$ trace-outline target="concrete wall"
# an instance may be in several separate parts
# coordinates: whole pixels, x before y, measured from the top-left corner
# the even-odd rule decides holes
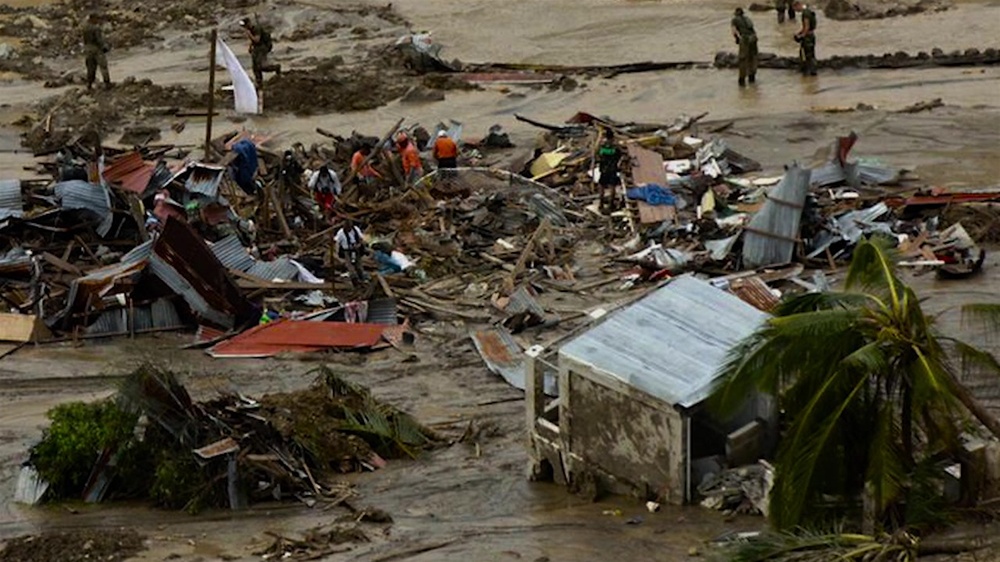
[[[614,476],[619,484],[626,483],[640,496],[651,494],[671,503],[683,504],[685,491],[685,425],[679,413],[671,406],[624,384],[598,376],[588,367],[564,358],[560,367],[561,398],[560,435],[567,453],[583,462],[571,462],[568,468],[570,473],[589,467]]]

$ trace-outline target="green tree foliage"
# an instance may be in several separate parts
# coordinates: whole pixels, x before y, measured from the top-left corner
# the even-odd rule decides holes
[[[41,442],[32,449],[31,461],[42,478],[50,483],[50,493],[57,497],[66,498],[79,497],[100,455],[107,449],[116,450],[131,439],[137,419],[136,415],[124,412],[111,399],[93,403],[76,402],[58,405],[47,413],[52,425],[44,432]]]
[[[827,506],[843,507],[866,491],[878,520],[894,526],[904,523],[899,507],[908,499],[922,459],[957,453],[963,420],[969,411],[996,435],[1000,435],[1000,425],[958,381],[963,368],[972,365],[1000,374],[1000,367],[991,354],[938,332],[933,317],[924,313],[915,292],[896,276],[891,251],[877,240],[859,243],[847,275],[844,292],[798,295],[783,302],[763,327],[732,349],[712,401],[722,412],[735,411],[748,393],[758,390],[777,396],[788,425],[777,451],[775,482],[770,504],[772,524],[779,530],[823,524]],[[982,310],[979,317],[988,319],[994,310]]]

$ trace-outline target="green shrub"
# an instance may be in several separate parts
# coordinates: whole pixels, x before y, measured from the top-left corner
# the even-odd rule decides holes
[[[43,479],[50,483],[49,494],[56,499],[79,498],[98,459],[103,451],[108,448],[116,450],[125,447],[132,438],[138,416],[122,411],[111,399],[92,403],[75,402],[59,405],[48,412],[47,416],[51,421],[51,425],[43,434],[42,440],[31,450],[31,461]]]

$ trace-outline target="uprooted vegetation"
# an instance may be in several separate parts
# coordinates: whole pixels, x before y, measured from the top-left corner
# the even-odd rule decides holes
[[[150,365],[143,365],[128,376],[114,398],[94,403],[75,403],[58,406],[48,413],[52,423],[32,451],[30,463],[48,488],[45,497],[54,500],[83,498],[89,501],[146,497],[161,507],[194,511],[207,507],[242,507],[255,500],[310,496],[317,499],[341,496],[343,486],[329,480],[332,474],[375,469],[383,465],[385,458],[414,457],[436,438],[408,415],[375,400],[366,389],[342,379],[325,367],[316,370],[317,380],[307,390],[263,396],[259,402],[239,395],[224,395],[206,402],[194,402],[172,372]]]

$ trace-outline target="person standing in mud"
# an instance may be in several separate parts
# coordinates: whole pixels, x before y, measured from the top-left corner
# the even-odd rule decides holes
[[[397,150],[400,156],[405,179],[407,186],[414,186],[424,174],[423,165],[415,144],[411,141],[406,133],[400,133],[397,138],[396,143]]]
[[[597,150],[597,160],[599,172],[599,178],[598,182],[600,190],[599,201],[599,207],[603,210],[614,211],[618,199],[616,191],[621,183],[619,169],[622,154],[614,139],[614,132],[610,129],[606,129],[604,133],[604,140]]]
[[[788,21],[794,21],[796,14],[795,4],[794,4],[793,0],[776,0],[777,21],[780,24],[784,23],[786,16],[786,10],[787,12]]]
[[[263,88],[263,72],[273,72],[280,75],[281,71],[281,64],[269,64],[267,58],[273,48],[273,41],[270,32],[258,22],[252,22],[247,18],[240,20],[240,26],[244,28],[250,43],[249,50],[252,60],[252,68],[258,89]]]
[[[346,262],[352,283],[367,280],[367,276],[363,270],[361,261],[367,250],[361,229],[355,225],[352,219],[347,218],[334,236],[338,256]]]
[[[445,181],[450,180],[454,174],[454,170],[457,166],[458,147],[454,140],[449,137],[446,131],[443,130],[438,132],[433,148],[433,155],[437,162],[438,172],[438,179]]]
[[[87,75],[87,89],[91,91],[96,77],[97,68],[100,68],[105,89],[110,89],[111,83],[106,54],[110,49],[104,38],[100,25],[100,20],[96,13],[88,16],[87,23],[83,29],[83,37],[85,60]]]
[[[795,34],[795,39],[800,45],[800,50],[801,72],[805,75],[807,74],[813,76],[817,75],[817,67],[815,51],[816,45],[815,28],[816,30],[816,14],[809,6],[805,5],[800,2],[796,2],[796,6],[801,12],[802,27],[799,32]]]
[[[738,86],[745,86],[748,79],[751,84],[755,83],[758,55],[757,38],[753,24],[749,17],[745,15],[742,8],[736,8],[731,23],[731,31],[739,47],[738,60],[739,68]]]

